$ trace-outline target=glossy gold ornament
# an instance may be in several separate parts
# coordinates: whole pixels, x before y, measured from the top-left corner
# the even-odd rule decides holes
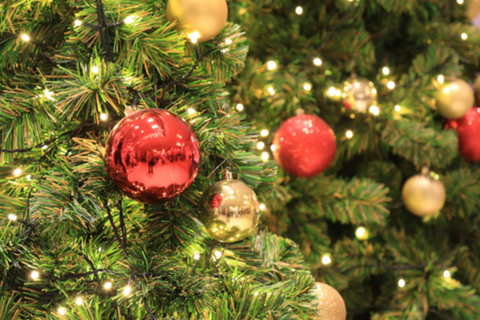
[[[447,81],[438,88],[436,99],[436,104],[438,112],[447,119],[457,119],[463,117],[474,104],[474,93],[470,85],[466,82],[460,79],[455,79],[451,81]]]
[[[324,283],[317,282],[315,287],[316,294],[318,295],[319,305],[319,316],[316,320],[346,320],[347,313],[345,303],[342,297],[339,292],[332,287]]]
[[[202,197],[199,218],[203,223],[207,231],[212,238],[220,242],[229,243],[240,241],[249,235],[254,229],[258,223],[260,213],[259,202],[253,190],[244,183],[240,181],[231,179],[231,173],[227,171],[227,178],[212,185],[205,191]]]
[[[353,110],[359,112],[367,112],[372,105],[376,105],[377,95],[377,90],[372,82],[364,78],[353,76],[346,80],[343,84],[342,97],[345,108],[349,110]]]
[[[467,16],[471,19],[469,20],[473,20],[479,15],[480,11],[480,0],[472,0],[468,2]]]
[[[415,175],[407,180],[403,187],[402,194],[403,201],[408,210],[415,215],[422,217],[434,215],[443,208],[446,200],[446,191],[443,183],[429,174],[428,169],[424,168],[422,174]]]
[[[178,30],[184,30],[187,37],[191,39],[195,38],[197,42],[202,42],[207,41],[218,35],[225,26],[227,22],[228,14],[228,8],[226,0],[169,0],[167,6],[167,19],[170,21],[177,21],[175,28]]]

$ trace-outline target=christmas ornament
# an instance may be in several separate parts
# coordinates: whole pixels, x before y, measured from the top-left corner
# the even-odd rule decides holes
[[[446,191],[443,183],[431,175],[429,175],[428,169],[424,168],[421,174],[415,175],[407,180],[403,187],[402,194],[403,202],[409,211],[414,214],[421,217],[434,215],[443,208],[446,200]]]
[[[327,123],[320,118],[312,115],[298,115],[290,118],[280,126],[273,139],[273,154],[276,160],[283,169],[293,175],[301,177],[312,177],[324,171],[330,164],[335,156],[336,146],[336,139],[333,130],[329,127]]]
[[[253,190],[244,183],[240,181],[232,179],[231,173],[227,171],[226,179],[215,183],[208,188],[204,193],[201,200],[199,219],[203,222],[207,231],[212,238],[220,242],[229,243],[240,241],[249,235],[258,224],[260,210],[259,207],[259,202]]]
[[[480,0],[471,0],[470,2],[469,0],[468,7],[466,13],[468,17],[478,27],[478,18],[480,11]]]
[[[359,112],[367,112],[371,106],[376,104],[377,96],[377,92],[373,83],[367,79],[354,76],[348,78],[344,83],[342,95],[343,103],[347,110],[353,110]]]
[[[465,115],[468,110],[474,105],[474,93],[470,85],[461,79],[456,79],[451,81],[447,81],[438,88],[436,99],[436,104],[438,112],[447,119],[458,119]]]
[[[326,284],[317,282],[315,286],[315,292],[318,296],[320,313],[320,316],[316,319],[321,320],[346,320],[347,313],[345,303],[341,295],[332,287]]]
[[[451,120],[447,121],[446,128],[453,128],[457,130],[458,134],[458,138],[459,148],[460,154],[464,157],[467,162],[475,162],[480,161],[480,108],[474,107],[469,110],[465,116],[457,120]]]
[[[194,38],[199,42],[208,41],[220,33],[227,23],[228,11],[226,0],[169,0],[167,6],[167,19],[172,22],[177,21],[175,28],[178,30],[185,30],[185,34],[193,40]]]
[[[198,141],[187,123],[173,113],[160,109],[144,109],[133,113],[121,120],[114,128],[108,138],[105,155],[108,173],[116,186],[125,194],[131,198],[146,203],[160,203],[171,199],[179,195],[190,186],[197,174],[200,157]]]

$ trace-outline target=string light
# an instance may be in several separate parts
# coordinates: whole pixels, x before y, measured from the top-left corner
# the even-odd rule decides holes
[[[259,295],[258,294],[260,293],[256,292],[254,294],[255,297]]]
[[[297,15],[301,15],[303,12],[303,8],[299,6],[297,6],[295,10],[295,11]]]
[[[439,76],[438,74],[437,81],[441,84],[445,83],[444,82],[444,76],[440,74]]]
[[[222,256],[222,253],[219,251],[217,249],[214,253],[214,254],[217,260],[218,259]]]
[[[396,112],[400,112],[401,110],[401,106],[400,105],[396,105],[394,108]]]
[[[134,15],[130,15],[132,16],[129,16],[124,20],[125,24],[130,24],[134,22],[135,22],[135,20],[136,16]]]
[[[48,145],[45,145],[41,148],[44,150],[48,149]]]
[[[65,315],[66,313],[66,312],[65,308],[60,307],[59,309],[58,307],[58,313],[61,315]]]
[[[244,108],[243,104],[240,103],[236,105],[236,109],[241,112],[242,110],[243,112]]]
[[[261,150],[264,149],[265,145],[264,142],[260,142],[262,141],[258,142],[256,146],[257,148],[257,149]]]
[[[15,221],[17,220],[17,216],[14,214],[9,214],[8,217],[10,220]]]
[[[15,169],[13,173],[15,176],[19,176],[22,172],[23,171],[19,168]]]
[[[269,131],[267,129],[263,129],[262,131],[261,129],[260,135],[263,137],[267,137],[269,135]]]
[[[108,282],[104,284],[104,288],[107,289],[107,290],[112,288],[112,283],[110,282]]]
[[[273,87],[270,87],[266,90],[270,93],[269,94],[273,96],[273,94],[274,96],[276,92],[275,91]]]
[[[331,263],[332,261],[330,256],[328,255],[324,255],[322,258],[322,263],[325,265],[327,265]]]
[[[108,115],[104,113],[103,112],[100,116],[100,118],[102,121],[106,121],[108,117]]]
[[[268,70],[274,70],[277,66],[276,62],[274,61],[269,61],[268,60],[267,65]]]
[[[81,297],[77,297],[75,301],[76,304],[80,306],[81,305],[83,304],[83,299]]]
[[[193,258],[195,260],[199,260],[200,259],[200,255],[199,254],[195,252]]]
[[[398,282],[398,286],[401,288],[402,288],[404,287],[406,283],[404,279],[400,279]]]
[[[192,33],[187,35],[190,39],[192,43],[197,43],[197,41],[200,37],[201,36],[199,32],[197,31],[196,31]]]
[[[469,37],[468,36],[466,33],[462,33],[461,35],[461,39],[464,40],[465,40]]]
[[[464,3],[464,0],[457,0],[457,3],[461,5]]]
[[[351,130],[347,130],[349,131],[346,131],[346,136],[349,140],[350,139],[353,137],[353,132]]]
[[[79,20],[75,20],[74,23],[75,26],[81,26],[82,24],[83,23]]]
[[[391,90],[393,90],[395,87],[395,83],[393,81],[389,81],[387,84],[387,87]]]
[[[444,277],[448,279],[449,278],[451,277],[451,273],[447,270],[445,270],[443,274]]]
[[[128,286],[124,288],[123,293],[125,296],[129,295],[131,292],[131,288],[132,287]]]
[[[369,112],[376,116],[379,115],[380,111],[378,107],[379,106],[373,106],[375,105],[371,106],[369,109]]]
[[[30,38],[28,35],[24,34],[22,34],[21,37],[22,40],[27,42],[31,39]]]
[[[225,43],[228,45],[231,45],[232,44],[232,40],[230,39],[226,39]]]
[[[328,90],[327,94],[332,97],[334,97],[336,93],[336,88],[334,87],[330,87]]]
[[[195,109],[191,108],[188,109],[188,114],[191,115],[195,114],[196,113]]]
[[[270,148],[272,152],[276,151],[276,146],[275,145],[271,145]]]
[[[93,66],[91,70],[93,72],[91,73],[98,74],[99,72],[99,68],[97,66]]]
[[[365,240],[368,236],[368,234],[365,228],[363,227],[359,227],[358,229],[357,227],[355,234],[357,238],[361,240]]]
[[[337,97],[340,97],[342,93],[340,89],[336,89],[335,94]]]
[[[259,209],[263,211],[264,210],[266,209],[266,205],[262,203],[259,205]]]
[[[35,280],[39,278],[39,273],[36,271],[32,271],[30,275],[31,278]]]
[[[261,155],[261,159],[264,161],[267,161],[269,158],[269,156],[267,152],[263,152]]]
[[[322,61],[321,59],[317,57],[318,58],[314,58],[313,62],[315,66],[320,66],[322,65]]]
[[[389,68],[385,66],[386,67],[383,67],[382,71],[384,75],[388,75],[390,72]]]
[[[305,89],[303,90],[310,91],[312,89],[312,85],[309,83],[305,83],[303,87]]]

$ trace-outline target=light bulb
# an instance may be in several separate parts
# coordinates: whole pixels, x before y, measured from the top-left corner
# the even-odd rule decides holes
[[[195,109],[191,108],[188,109],[188,114],[191,115],[195,114],[196,113]]]
[[[214,253],[215,256],[218,260],[222,255],[222,253],[220,251],[216,250]]]
[[[406,284],[404,279],[400,279],[398,282],[398,286],[401,288],[403,288],[405,285]]]
[[[107,282],[104,284],[104,288],[107,289],[107,290],[112,288],[112,283],[111,282]]]
[[[461,35],[461,39],[464,40],[465,40],[469,37],[468,36],[466,33],[462,33]]]
[[[257,149],[261,150],[264,149],[265,145],[264,142],[260,142],[262,141],[258,142],[256,146],[257,148]]]
[[[389,68],[387,67],[383,67],[382,71],[384,75],[388,75],[390,72]]]
[[[124,20],[125,24],[130,24],[134,22],[135,22],[135,20],[136,16],[134,15],[130,15],[132,16],[129,16]]]
[[[437,81],[441,84],[445,83],[444,82],[444,76],[440,74],[439,76],[438,74]]]
[[[108,115],[103,113],[100,115],[100,119],[103,121],[107,120],[108,116]]]
[[[244,108],[243,104],[240,103],[236,105],[236,109],[241,112],[242,110],[243,112]]]
[[[379,106],[372,106],[369,108],[369,112],[376,116],[379,115],[380,111],[378,107]]]
[[[131,288],[132,287],[128,286],[124,288],[123,293],[125,296],[129,295],[131,292]]]
[[[83,23],[79,20],[75,20],[74,23],[75,26],[81,26],[82,24]]]
[[[402,111],[401,110],[401,106],[400,105],[396,105],[395,107],[395,111],[398,112]]]
[[[65,308],[60,307],[59,309],[58,307],[58,313],[61,315],[65,315],[66,313],[66,312]]]
[[[21,37],[22,40],[27,42],[31,39],[30,38],[28,35],[24,34],[22,34]]]
[[[297,6],[295,10],[295,11],[297,15],[301,15],[303,12],[303,8],[299,6]]]
[[[261,159],[264,161],[267,161],[269,158],[269,156],[267,152],[263,152],[261,155]]]
[[[272,152],[276,151],[276,145],[271,145],[270,148]]]
[[[258,294],[260,293],[256,292],[255,291],[254,296],[258,296]]]
[[[457,3],[461,5],[464,3],[464,0],[457,0]]]
[[[447,270],[445,270],[443,274],[444,277],[446,278],[450,278],[451,277],[451,273]]]
[[[331,263],[332,261],[330,256],[328,255],[324,255],[322,258],[322,263],[325,265],[327,265]]]
[[[336,93],[336,88],[334,87],[330,87],[328,90],[327,94],[332,97],[334,97]]]
[[[91,70],[93,72],[91,73],[98,74],[99,72],[99,68],[97,66],[93,66]]]
[[[349,139],[351,139],[353,136],[353,132],[350,130],[349,129],[346,133],[346,137]]]
[[[395,82],[391,81],[390,80],[387,84],[387,87],[392,90],[395,88]]]
[[[263,211],[264,210],[266,209],[265,203],[264,205],[263,203],[259,205],[259,209]]]
[[[33,271],[32,273],[31,271],[30,277],[35,280],[36,279],[40,278],[39,277],[39,273],[37,271]]]
[[[8,217],[10,220],[15,221],[16,221],[18,217],[16,216],[18,215],[13,214],[9,214]]]
[[[340,89],[336,89],[335,94],[335,96],[340,97],[342,93]]]
[[[274,61],[269,61],[268,60],[267,65],[268,70],[274,70],[277,66],[276,62]]]
[[[197,41],[200,37],[201,36],[199,32],[197,31],[196,31],[192,33],[187,35],[190,39],[192,43],[197,43]]]
[[[322,65],[322,61],[321,59],[317,57],[317,58],[314,59],[313,62],[315,66],[320,66]]]
[[[31,175],[27,175],[27,180],[30,181],[31,181]]]
[[[23,171],[19,168],[15,169],[13,173],[15,176],[19,176],[22,172]]]
[[[310,91],[312,89],[312,85],[309,83],[305,83],[303,87],[305,89],[303,90]]]
[[[230,39],[226,39],[225,43],[228,45],[232,44],[232,40]]]
[[[269,94],[273,96],[273,94],[274,96],[276,92],[275,92],[274,88],[270,86],[269,88],[268,86],[267,92],[268,90]]]
[[[200,259],[200,255],[198,253],[194,253],[193,259],[195,260],[199,260]]]
[[[83,299],[81,297],[77,297],[75,301],[76,304],[80,306],[81,305],[83,304]]]
[[[260,135],[263,137],[265,137],[269,135],[269,131],[267,129],[263,129],[262,131],[261,129]]]
[[[358,229],[357,227],[355,234],[358,239],[363,240],[367,238],[367,233],[365,228],[363,227],[359,227]]]

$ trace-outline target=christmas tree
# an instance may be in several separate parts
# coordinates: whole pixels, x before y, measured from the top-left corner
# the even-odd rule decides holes
[[[277,158],[281,167],[262,220],[269,230],[298,242],[316,279],[330,284],[341,292],[347,305],[349,319],[399,320],[404,319],[480,319],[479,235],[478,228],[480,169],[472,163],[479,160],[478,110],[474,106],[473,85],[480,61],[480,32],[468,18],[479,4],[475,0],[423,1],[411,0],[399,1],[377,0],[276,1],[260,0],[231,3],[232,19],[243,27],[248,37],[250,51],[244,71],[231,82],[232,99],[263,134],[258,137],[257,151],[265,159]],[[337,144],[335,158],[325,172],[306,179],[298,164],[313,163],[317,158],[310,153],[323,142],[286,141],[285,128],[297,133],[287,120],[301,113],[320,117],[334,130]]]
[[[263,161],[255,148],[258,133],[230,101],[224,83],[243,70],[248,49],[242,27],[227,20],[226,1],[76,0],[8,0],[1,3],[0,155],[0,319],[292,319],[314,319],[320,315],[318,288],[296,244],[263,228],[253,232],[276,177],[276,164],[272,161]]]

